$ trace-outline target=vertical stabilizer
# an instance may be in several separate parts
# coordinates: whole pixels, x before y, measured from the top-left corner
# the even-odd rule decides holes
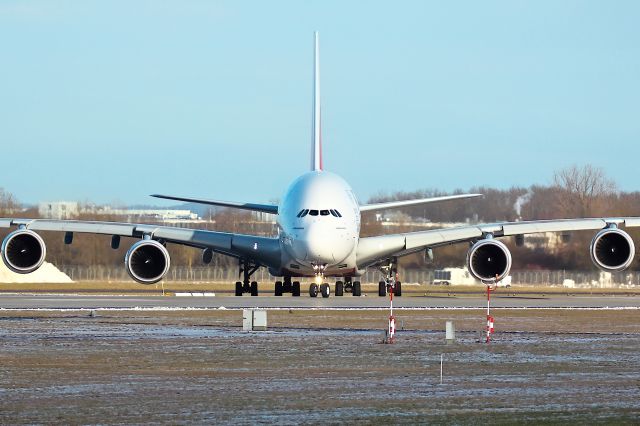
[[[323,170],[322,151],[321,124],[320,95],[319,55],[319,41],[318,32],[314,32],[314,74],[313,101],[312,134],[311,168],[311,170],[318,171]]]

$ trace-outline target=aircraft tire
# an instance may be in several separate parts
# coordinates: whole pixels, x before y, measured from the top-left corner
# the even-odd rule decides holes
[[[353,281],[352,294],[352,295],[356,297],[360,297],[361,295],[361,285],[360,281],[355,281],[354,283]]]
[[[335,296],[343,296],[344,292],[344,285],[342,281],[336,281],[335,288]]]
[[[379,281],[379,287],[378,292],[380,297],[382,297],[386,296],[386,283],[383,281]]]
[[[238,281],[235,284],[235,296],[242,296],[243,294],[243,287],[242,282]]]
[[[394,292],[394,296],[400,297],[401,295],[402,297],[402,289],[401,282],[399,281],[397,281],[395,285]]]
[[[323,283],[320,287],[320,291],[323,298],[328,298],[330,295],[330,288],[329,284],[325,283]]]
[[[314,283],[311,283],[309,287],[309,296],[314,298],[317,297],[318,293],[318,285]]]
[[[300,282],[298,281],[294,281],[292,284],[292,288],[291,293],[292,291],[292,296],[297,297],[301,296],[300,295]]]
[[[251,282],[251,296],[258,296],[258,284],[256,281],[252,281],[254,282]]]
[[[282,296],[283,292],[283,283],[280,281],[276,281],[275,284],[275,296]]]

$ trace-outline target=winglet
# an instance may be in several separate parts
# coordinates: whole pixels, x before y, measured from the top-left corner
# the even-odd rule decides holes
[[[320,94],[319,56],[319,37],[318,32],[314,32],[314,77],[312,123],[312,143],[311,166],[311,170],[315,171],[319,171],[323,169],[322,152],[321,123]]]

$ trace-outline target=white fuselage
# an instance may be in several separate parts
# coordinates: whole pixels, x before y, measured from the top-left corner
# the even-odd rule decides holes
[[[300,176],[291,184],[284,195],[278,210],[278,223],[280,243],[283,249],[281,274],[295,276],[313,276],[321,270],[324,275],[352,275],[356,269],[356,251],[360,228],[360,215],[359,204],[350,186],[338,175],[324,171],[311,171]]]

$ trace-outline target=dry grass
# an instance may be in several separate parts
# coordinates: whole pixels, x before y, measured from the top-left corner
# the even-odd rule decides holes
[[[491,346],[476,342],[484,322],[483,311],[398,311],[397,318],[408,330],[399,333],[396,345],[379,345],[387,317],[382,311],[269,311],[270,333],[242,333],[240,311],[210,311],[165,312],[98,311],[94,319],[81,312],[3,312],[0,321],[0,423],[232,423],[236,424],[279,423],[365,424],[416,423],[633,423],[638,418],[640,321],[640,311],[495,310],[498,331]],[[455,320],[459,343],[445,346],[443,329],[445,320]],[[444,384],[439,384],[440,354],[444,354]]]

